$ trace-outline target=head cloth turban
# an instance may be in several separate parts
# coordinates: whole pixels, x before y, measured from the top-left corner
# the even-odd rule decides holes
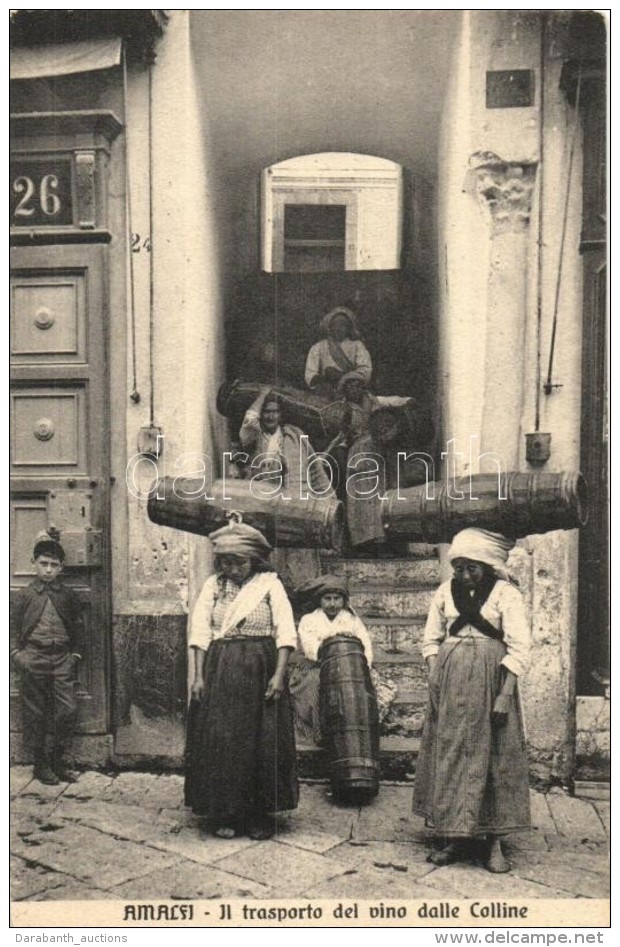
[[[339,391],[344,390],[345,385],[350,381],[358,381],[362,383],[365,388],[367,385],[366,379],[363,372],[359,370],[353,370],[343,374],[339,380],[337,387]]]
[[[448,555],[450,562],[458,558],[462,558],[484,563],[492,568],[499,577],[506,579],[510,578],[506,565],[510,550],[515,546],[515,541],[507,538],[500,534],[477,528],[467,528],[458,533],[453,540]]]
[[[345,307],[337,307],[325,315],[320,322],[320,327],[323,337],[328,336],[332,321],[339,315],[344,316],[349,322],[351,339],[360,339],[360,333],[356,317],[352,310]]]
[[[209,538],[213,544],[215,556],[232,555],[242,557],[255,557],[266,560],[272,548],[266,539],[260,531],[244,523],[232,523],[210,534]]]

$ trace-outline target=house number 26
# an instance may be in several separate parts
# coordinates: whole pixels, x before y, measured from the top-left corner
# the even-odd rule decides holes
[[[14,211],[14,217],[30,218],[39,210],[48,217],[55,217],[61,211],[61,201],[56,191],[59,186],[58,177],[54,174],[45,174],[38,183],[38,191],[36,184],[30,177],[23,175],[16,178],[13,183],[13,190],[16,195],[22,195]]]

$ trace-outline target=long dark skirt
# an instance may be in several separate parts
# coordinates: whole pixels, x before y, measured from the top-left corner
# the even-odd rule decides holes
[[[498,727],[492,725],[491,718],[494,702],[501,689],[504,672],[501,663],[506,651],[502,643],[492,638],[454,637],[446,640],[440,647],[435,667],[429,682],[429,700],[416,772],[413,806],[415,812],[424,816],[437,835],[444,837],[471,837],[489,834],[501,835],[530,827],[530,809],[527,760],[522,715],[516,691],[511,701],[506,725]]]
[[[205,817],[215,826],[241,824],[254,815],[293,809],[298,805],[298,790],[293,722],[288,689],[276,700],[265,701],[266,685],[276,669],[277,655],[274,639],[269,637],[251,638],[216,639],[208,648],[205,663],[205,694],[201,701],[191,701],[188,718],[186,756],[185,803],[197,814]]]

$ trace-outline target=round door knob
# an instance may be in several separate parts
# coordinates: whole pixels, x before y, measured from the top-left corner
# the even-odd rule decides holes
[[[36,310],[34,318],[35,325],[40,329],[45,330],[51,328],[55,322],[55,317],[50,309],[46,307],[41,307]]]
[[[36,438],[42,441],[48,441],[55,435],[55,427],[53,422],[50,418],[42,417],[35,422],[34,429],[34,434]]]

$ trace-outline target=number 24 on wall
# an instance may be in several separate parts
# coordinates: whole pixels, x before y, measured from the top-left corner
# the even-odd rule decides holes
[[[131,248],[133,253],[139,253],[143,250],[146,252],[151,252],[151,241],[149,236],[142,238],[139,233],[131,233]]]

